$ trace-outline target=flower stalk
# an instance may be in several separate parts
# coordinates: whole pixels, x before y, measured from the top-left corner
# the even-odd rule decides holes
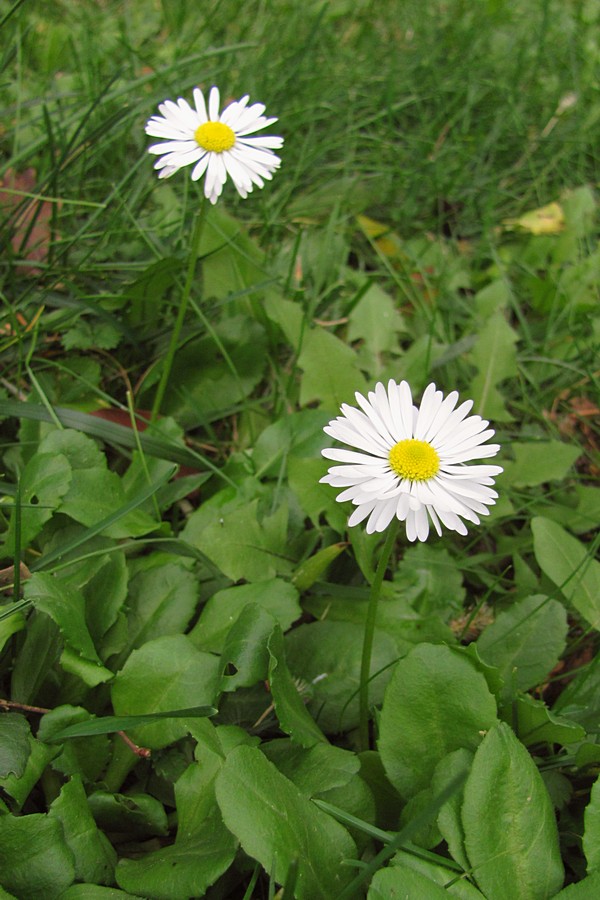
[[[153,403],[151,419],[155,421],[159,414],[162,406],[181,332],[185,318],[198,259],[201,239],[206,216],[206,203],[203,195],[200,201],[200,205],[196,213],[192,234],[186,277],[166,356],[163,365],[159,383]]]
[[[359,692],[359,741],[361,751],[368,750],[370,746],[369,731],[369,688],[372,653],[378,606],[381,588],[398,532],[399,521],[395,520],[387,530],[386,538],[371,586],[364,631],[361,661]]]

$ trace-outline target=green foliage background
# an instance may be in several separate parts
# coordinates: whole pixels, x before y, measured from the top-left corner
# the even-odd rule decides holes
[[[600,891],[598,630],[600,626],[598,374],[598,88],[600,3],[590,0],[309,3],[266,1],[2,2],[0,165],[0,357],[2,598],[0,608],[0,896],[59,898],[294,898],[483,897],[489,900],[593,897]],[[318,479],[325,473],[323,427],[352,396],[390,378],[408,380],[416,397],[430,381],[475,400],[475,411],[492,420],[502,447],[498,502],[480,528],[413,547],[400,537],[379,604],[371,674],[373,748],[359,748],[357,695],[366,605],[382,538],[346,527],[348,511]],[[184,331],[159,421],[147,422],[183,286],[198,192],[185,171],[160,184],[152,170],[143,126],[160,101],[216,84],[230,98],[248,93],[280,119],[272,131],[285,136],[281,169],[265,188],[241,202],[231,184],[207,217]]]

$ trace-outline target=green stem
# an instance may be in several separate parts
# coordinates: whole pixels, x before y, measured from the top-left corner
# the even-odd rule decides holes
[[[383,580],[396,539],[398,528],[398,522],[395,518],[388,529],[385,543],[379,561],[371,587],[364,632],[361,662],[359,693],[359,734],[361,750],[369,750],[369,687],[372,651],[377,614],[377,608]]]
[[[160,411],[165,394],[185,317],[192,286],[194,280],[196,265],[199,253],[200,242],[204,224],[206,204],[203,194],[197,212],[192,233],[186,278],[166,357],[162,369],[161,377],[153,403],[151,419],[155,421]]]

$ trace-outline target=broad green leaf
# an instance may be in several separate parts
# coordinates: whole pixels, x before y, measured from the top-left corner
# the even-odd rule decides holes
[[[288,483],[302,509],[317,528],[321,514],[324,514],[331,527],[340,534],[344,533],[349,514],[343,504],[337,503],[335,491],[327,484],[321,484],[320,479],[327,473],[327,461],[320,458],[299,458],[291,457],[288,462]]]
[[[409,827],[413,828],[410,841],[418,847],[429,850],[439,845],[442,840],[442,835],[439,829],[435,818],[430,819],[422,824],[412,825],[415,819],[420,820],[427,812],[436,796],[433,787],[429,786],[421,790],[406,801],[401,810],[399,821],[399,828]]]
[[[360,762],[356,755],[347,750],[324,743],[318,743],[307,749],[287,739],[278,739],[262,745],[261,749],[278,770],[297,786],[304,795],[311,797],[336,788],[345,788],[359,772]]]
[[[589,665],[575,671],[574,677],[560,694],[553,707],[554,712],[567,717],[583,726],[586,730],[593,733],[597,731],[600,714],[600,655],[597,654]]]
[[[71,467],[66,457],[60,453],[49,453],[37,452],[27,464],[20,479],[20,541],[19,552],[28,546],[38,534],[43,526],[60,507],[64,496],[68,492],[72,477]],[[4,549],[3,554],[14,557],[15,553],[15,541],[16,511],[13,507],[8,530],[3,537]]]
[[[112,684],[112,699],[115,715],[142,715],[201,706],[211,706],[216,691],[220,665],[218,657],[197,650],[185,635],[174,635],[152,640],[133,652]],[[136,729],[134,740],[153,749],[163,748],[188,732],[185,719],[172,719]]]
[[[358,726],[358,695],[364,627],[353,623],[327,620],[301,625],[290,632],[285,639],[286,658],[291,673],[301,680],[309,698],[308,707],[320,728],[327,733],[348,731]],[[394,640],[379,627],[375,634],[371,665],[370,700],[373,705],[380,703],[391,672],[391,667],[398,655]]]
[[[475,411],[486,418],[496,421],[511,421],[512,417],[505,406],[503,398],[497,387],[500,382],[517,375],[516,352],[515,347],[518,337],[514,330],[510,327],[503,313],[497,312],[492,315],[478,332],[477,342],[470,355],[470,360],[477,370],[477,374],[471,383],[470,394],[474,401]]]
[[[61,556],[60,581],[73,587],[84,595],[85,602],[86,622],[97,649],[101,644],[101,640],[117,619],[126,599],[128,575],[125,555],[116,542],[108,538],[97,535],[91,539],[85,541],[70,554]],[[81,525],[72,524],[66,528],[57,530],[45,547],[45,553],[51,553],[85,534],[85,529]],[[66,559],[72,559],[72,563],[65,567]]]
[[[31,750],[29,738],[31,732],[29,724],[25,716],[11,712],[5,712],[0,715],[0,777],[3,778],[8,775],[14,775],[18,780],[24,772]]]
[[[159,900],[187,900],[191,897],[202,897],[210,885],[229,868],[235,856],[236,842],[230,833],[223,826],[217,813],[212,820],[207,820],[205,830],[191,838],[178,841],[174,844],[146,854],[138,859],[121,859],[117,866],[116,879],[119,886],[128,892]]]
[[[554,895],[554,900],[591,900],[600,895],[600,872],[596,872],[576,883],[569,885],[558,893]]]
[[[171,372],[170,384],[177,385],[177,390],[167,391],[164,402],[164,411],[173,417],[188,430],[211,421],[244,403],[263,376],[267,360],[265,332],[261,325],[247,316],[236,316],[224,319],[210,330],[212,332],[190,340],[177,351]]]
[[[587,874],[600,873],[600,779],[597,779],[592,788],[589,802],[585,809],[584,818],[583,849],[587,862]]]
[[[198,648],[218,653],[222,651],[227,634],[236,621],[247,604],[258,604],[276,620],[285,632],[303,614],[298,599],[298,591],[293,585],[281,579],[275,578],[250,584],[237,585],[217,592],[207,602],[203,608],[197,623],[188,636]]]
[[[75,875],[73,856],[65,841],[63,831],[59,822],[41,813],[17,817],[8,815],[0,816],[0,876],[4,887],[18,898],[43,898],[47,900],[57,900],[65,889],[74,881]]]
[[[447,616],[451,613],[461,611],[465,595],[463,584],[463,577],[458,564],[445,549],[427,545],[423,543],[407,549],[394,575],[394,587],[402,597],[408,599],[415,610],[422,615],[433,613]]]
[[[0,621],[0,652],[2,652],[7,642],[12,636],[25,628],[26,620],[22,612],[18,611],[4,617]]]
[[[466,849],[477,884],[488,900],[537,900],[541,897],[552,897],[563,885],[564,871],[560,855],[557,828],[551,801],[535,764],[526,750],[505,722],[492,727],[476,751],[471,770],[465,786],[462,813]]]
[[[60,794],[50,806],[49,817],[58,820],[62,826],[66,843],[74,856],[75,878],[79,881],[87,881],[97,884],[112,884],[114,880],[114,871],[117,859],[116,853],[106,836],[97,828],[89,808],[87,799],[80,776],[74,775],[62,788]]]
[[[58,661],[63,644],[60,635],[60,631],[51,618],[40,612],[35,611],[28,617],[25,640],[15,662],[12,674],[11,685],[11,698],[18,702],[30,704],[34,701],[39,690],[54,664]]]
[[[10,774],[0,778],[0,791],[11,798],[14,803],[10,804],[17,810],[21,809],[31,792],[38,782],[47,765],[58,752],[58,748],[49,747],[29,734],[28,741],[30,749],[23,772],[18,776]]]
[[[149,795],[134,791],[126,795],[99,790],[89,795],[88,802],[93,816],[99,827],[108,832],[126,834],[131,840],[141,840],[151,837],[167,835],[169,830],[167,815],[162,804],[155,798]]]
[[[291,866],[298,865],[296,892],[297,900],[328,900],[339,895],[344,886],[352,880],[352,870],[343,862],[355,858],[356,848],[347,831],[330,817],[318,809],[255,748],[240,746],[229,754],[217,779],[216,790],[218,802],[226,825],[238,838],[245,852],[260,862],[279,884],[285,884]]]
[[[298,360],[298,365],[303,371],[300,390],[300,405],[305,406],[318,400],[325,409],[337,410],[343,401],[352,401],[355,391],[366,391],[365,379],[359,368],[358,359],[352,348],[322,327],[316,326],[306,330],[303,337],[302,348]]]
[[[497,722],[495,699],[489,689],[485,678],[467,658],[442,645],[421,644],[397,663],[386,691],[380,718],[379,751],[389,779],[403,797],[409,798],[429,785],[437,764],[450,752],[462,748],[473,750],[480,744],[483,733]]]
[[[283,472],[290,456],[300,458],[312,458],[318,455],[321,449],[326,446],[329,440],[322,430],[327,423],[330,416],[324,411],[307,409],[289,413],[264,429],[257,438],[252,450],[252,462],[255,468],[256,477],[261,478],[269,477],[276,478]]]
[[[464,844],[465,838],[461,815],[461,810],[463,799],[463,790],[454,793],[439,811],[437,822],[440,831],[447,844],[451,855],[458,864],[467,872],[470,868]],[[460,749],[449,754],[438,763],[433,776],[432,785],[435,795],[439,795],[460,774],[468,772],[472,764],[473,756],[472,750]]]
[[[116,878],[121,886],[154,897],[186,899],[191,896],[200,896],[230,865],[236,853],[236,838],[224,827],[215,797],[215,781],[223,761],[218,753],[208,752],[203,748],[201,763],[196,762],[189,765],[177,780],[174,787],[178,826],[174,845],[150,853],[136,861],[121,861]]]
[[[565,647],[568,627],[565,608],[559,602],[541,595],[533,595],[517,602],[508,609],[499,613],[495,621],[485,629],[477,641],[476,645],[480,655],[484,661],[498,668],[505,683],[506,695],[514,694],[516,689],[525,691],[539,684],[553,669]]]
[[[52,768],[66,775],[80,774],[87,782],[93,783],[104,773],[110,757],[110,741],[105,735],[87,735],[83,738],[66,740],[59,754],[52,760]],[[49,745],[53,742],[54,735],[70,726],[90,722],[90,714],[85,708],[66,705],[55,707],[41,718],[37,737]]]
[[[231,628],[226,638],[221,656],[222,674],[220,689],[227,692],[234,691],[239,687],[249,687],[267,678],[269,662],[268,641],[276,623],[275,618],[258,603],[247,604]]]
[[[567,745],[584,740],[586,736],[586,732],[582,726],[549,710],[542,701],[535,699],[527,694],[514,699],[508,714],[515,727],[518,737],[526,746],[530,746],[541,743]]]
[[[64,455],[71,467],[72,477],[67,491],[62,500],[60,511],[85,526],[92,526],[108,517],[125,505],[127,499],[119,476],[108,469],[106,459],[93,440],[85,435],[70,429],[51,431],[40,444],[40,452]],[[110,537],[119,538],[142,535],[157,528],[157,523],[147,514],[136,508],[103,531]]]
[[[26,583],[24,591],[25,598],[31,601],[35,608],[50,617],[59,628],[67,647],[72,650],[76,657],[91,664],[90,680],[84,679],[93,686],[101,681],[111,680],[113,673],[103,667],[94,647],[85,619],[84,599],[79,591],[63,583],[57,577],[44,573],[35,573]]]
[[[268,649],[270,658],[269,669],[269,683],[273,701],[281,729],[286,733],[296,742],[304,747],[310,747],[319,742],[326,742],[326,738],[307,710],[300,692],[301,685],[294,680],[286,663],[283,635],[278,625],[273,631],[268,642]]]
[[[378,870],[374,876],[368,891],[367,900],[390,900],[390,898],[410,898],[410,900],[448,900],[448,892],[429,878],[414,869],[399,865]]]
[[[60,900],[121,900],[121,898],[130,898],[130,900],[145,900],[137,895],[127,892],[121,891],[113,887],[106,887],[89,884],[74,884],[69,887],[61,896]]]
[[[199,588],[197,578],[185,560],[165,554],[155,553],[136,564],[135,571],[129,582],[126,613],[128,633],[127,650],[136,649],[145,643],[158,637],[185,632],[188,624],[194,613],[198,599]]]
[[[285,558],[287,549],[287,508],[283,503],[273,515],[259,519],[257,498],[247,502],[224,507],[216,513],[212,521],[195,534],[192,515],[181,536],[200,550],[226,575],[234,581],[243,579],[252,582],[269,580],[279,573],[287,571],[290,567]]]
[[[531,524],[534,540],[534,551],[536,559],[542,570],[560,589],[565,597],[593,628],[600,629],[600,563],[591,557],[588,549],[559,525],[543,517],[534,517]]]
[[[406,329],[396,303],[377,283],[372,283],[363,294],[350,313],[347,340],[351,343],[358,341],[363,342],[359,352],[367,370],[374,376],[379,375],[382,369],[382,354],[397,351],[399,343],[399,334]]]
[[[470,882],[463,877],[457,877],[458,873],[447,866],[447,861],[443,856],[438,857],[439,862],[435,862],[433,858],[424,859],[413,853],[400,849],[391,860],[392,870],[399,867],[417,872],[444,889],[445,895],[460,898],[460,900],[484,900],[483,894]],[[426,894],[422,900],[427,900]]]
[[[510,447],[515,457],[514,461],[510,460],[503,460],[504,472],[503,477],[507,484],[518,486],[536,486],[549,481],[562,480],[566,477],[574,463],[581,453],[581,449],[576,446],[555,440],[540,442],[512,443]]]

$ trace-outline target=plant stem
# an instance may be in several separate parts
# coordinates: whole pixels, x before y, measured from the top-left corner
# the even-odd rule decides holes
[[[398,529],[398,521],[394,518],[388,529],[386,538],[371,587],[364,632],[361,662],[359,693],[359,741],[361,750],[369,750],[369,687],[372,652],[379,597],[383,580],[395,541]]]
[[[195,219],[192,233],[186,278],[166,357],[163,364],[161,376],[154,400],[152,409],[151,420],[155,421],[160,411],[166,390],[185,317],[194,277],[199,251],[201,237],[205,220],[205,214],[206,204],[204,195],[202,195],[199,207]]]

